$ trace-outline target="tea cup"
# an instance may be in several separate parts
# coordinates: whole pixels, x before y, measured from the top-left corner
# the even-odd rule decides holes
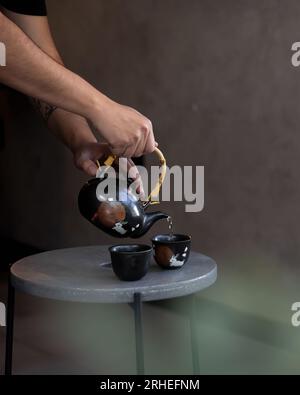
[[[145,276],[148,272],[152,255],[152,250],[151,246],[138,244],[129,244],[127,245],[116,245],[109,248],[110,253],[111,257],[112,267],[114,272],[119,279],[123,281],[135,281],[139,280]]]
[[[176,234],[165,234],[155,236],[152,240],[154,255],[155,260],[160,267],[164,269],[172,270],[182,268],[188,260],[190,252],[191,246],[191,237],[186,235]]]

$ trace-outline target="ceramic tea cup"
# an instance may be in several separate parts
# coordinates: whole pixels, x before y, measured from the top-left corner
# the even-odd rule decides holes
[[[119,279],[123,281],[135,281],[139,280],[145,276],[148,272],[152,255],[152,248],[147,245],[130,244],[128,245],[116,245],[109,248],[111,256],[112,267],[114,272]]]
[[[153,238],[152,242],[154,253],[154,258],[157,263],[161,268],[170,270],[177,269],[181,268],[187,261],[189,257],[191,246],[191,237],[186,235],[174,234],[166,234],[164,235],[158,235]]]

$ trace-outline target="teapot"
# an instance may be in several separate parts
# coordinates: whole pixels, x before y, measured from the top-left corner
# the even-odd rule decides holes
[[[104,170],[98,165],[100,169],[96,178],[91,179],[84,185],[79,194],[78,201],[79,209],[82,215],[91,223],[101,230],[114,237],[121,238],[137,238],[142,237],[158,220],[165,219],[169,219],[168,215],[158,211],[154,212],[146,213],[146,210],[149,206],[160,203],[152,199],[157,197],[165,178],[167,168],[165,158],[160,150],[156,148],[155,152],[159,158],[160,162],[160,173],[158,182],[146,201],[141,201],[138,196],[134,193],[130,187],[134,181],[128,177],[120,186],[120,175],[115,173],[113,177],[110,178],[108,170],[114,163],[117,158],[112,154],[104,163]],[[103,193],[103,184],[108,185],[110,180],[115,183],[118,182],[118,187],[115,189],[113,194],[107,193]]]

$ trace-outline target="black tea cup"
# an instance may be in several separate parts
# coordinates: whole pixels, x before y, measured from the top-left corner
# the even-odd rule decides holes
[[[139,280],[145,276],[148,272],[152,255],[152,248],[147,245],[143,245],[134,244],[130,245],[116,245],[109,248],[111,256],[112,267],[114,272],[119,279],[123,281],[135,281]]]
[[[191,237],[186,235],[174,234],[166,234],[162,235],[158,235],[153,238],[152,241],[154,252],[154,256],[155,260],[160,267],[164,269],[172,270],[181,268],[188,260],[191,248]]]

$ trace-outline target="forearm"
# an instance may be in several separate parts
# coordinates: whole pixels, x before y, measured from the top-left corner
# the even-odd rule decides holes
[[[48,104],[38,99],[31,99],[33,104],[44,120],[47,125],[48,129],[74,153],[81,147],[87,144],[96,143],[97,141],[86,119],[81,116]],[[55,47],[51,48],[45,48],[46,51],[49,50],[48,54],[58,62],[63,65],[63,62]]]
[[[84,118],[73,113],[68,112],[64,110],[57,108],[53,114],[48,121],[48,127],[54,135],[58,137],[70,150],[74,153],[81,147],[87,144],[94,143],[98,142],[96,138],[92,132],[87,122]]]
[[[0,68],[0,82],[51,105],[83,117],[89,120],[107,143],[113,154],[126,157],[140,156],[152,152],[155,148],[155,141],[151,121],[132,108],[116,103],[98,91],[80,77],[68,70],[56,60],[56,49],[50,38],[49,29],[45,25],[45,18],[41,17],[20,16],[16,14],[5,11],[22,29],[18,27],[0,12],[0,41],[4,42],[7,48],[7,66]],[[59,110],[54,112],[50,118],[57,129],[55,131],[65,143],[73,150],[81,139],[95,139],[84,120],[77,118],[85,131],[77,134],[78,126],[74,130],[75,119]],[[68,117],[68,127],[58,128],[64,118]],[[98,149],[94,151],[96,160],[99,153]],[[44,34],[40,35],[43,28]],[[27,35],[22,31],[26,31]]]
[[[0,82],[1,82],[30,96],[44,101],[50,104],[90,119],[96,107],[101,112],[101,103],[103,106],[110,100],[77,75],[68,70],[45,53],[37,46],[12,22],[0,12],[0,41],[5,43],[7,51],[7,67],[0,67]]]
[[[75,163],[78,167],[84,170],[89,169],[88,173],[94,176],[94,171],[91,162],[87,166],[86,161],[80,161],[80,152],[86,147],[94,147],[97,141],[86,119],[78,115],[54,106],[36,98],[30,98],[34,106],[43,118],[49,130],[55,135],[73,152]],[[63,62],[53,40],[47,18],[45,17],[36,17],[19,14],[4,10],[6,16],[12,21],[41,49],[56,62],[63,65]]]

